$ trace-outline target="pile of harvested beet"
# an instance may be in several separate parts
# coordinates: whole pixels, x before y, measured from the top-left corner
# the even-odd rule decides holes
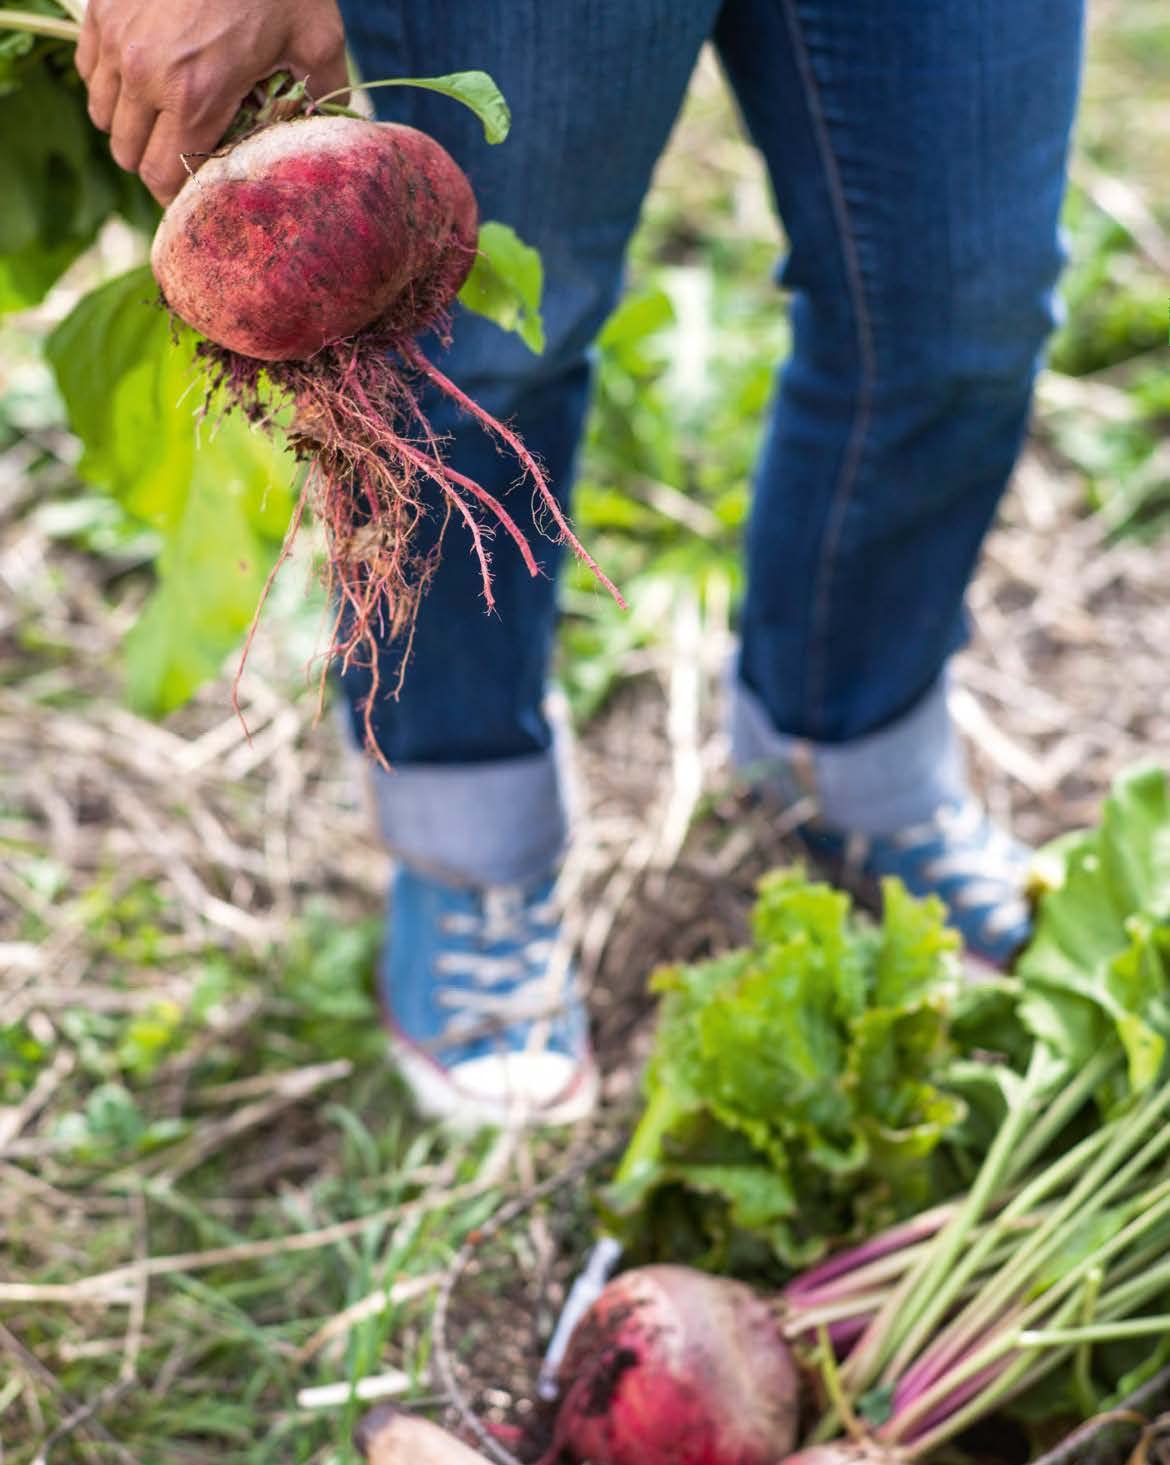
[[[476,405],[430,361],[417,344],[420,334],[448,331],[448,312],[476,257],[478,210],[469,180],[438,142],[413,128],[340,115],[297,117],[260,126],[203,163],[167,210],[155,238],[151,263],[168,308],[206,339],[199,351],[225,401],[269,429],[280,406],[292,405],[291,445],[310,467],[281,559],[285,557],[308,506],[319,519],[327,539],[328,581],[336,614],[330,648],[344,669],[358,660],[371,667],[377,696],[377,647],[389,638],[410,635],[421,595],[436,567],[434,556],[414,553],[415,528],[426,513],[463,521],[480,565],[485,606],[493,606],[489,540],[502,525],[534,576],[539,571],[531,547],[500,499],[447,464],[418,400],[418,386],[425,382],[447,395],[514,454],[560,536],[620,601],[620,596],[575,537],[540,465],[512,431]]]

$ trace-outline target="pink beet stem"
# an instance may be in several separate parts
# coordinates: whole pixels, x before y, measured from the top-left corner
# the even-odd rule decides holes
[[[892,1228],[860,1245],[835,1255],[799,1275],[784,1290],[784,1298],[804,1300],[806,1294],[819,1291],[827,1283],[882,1257],[934,1236],[954,1213],[954,1205],[943,1205]],[[830,1300],[833,1294],[829,1292],[823,1300]]]
[[[974,1397],[990,1382],[1000,1375],[1012,1361],[1010,1355],[989,1364],[977,1374],[958,1385],[953,1393],[936,1405],[903,1436],[898,1429],[900,1407],[913,1402],[915,1395],[895,1402],[895,1411],[890,1420],[879,1431],[879,1436],[901,1444],[911,1443],[948,1418]]]
[[[865,1330],[874,1313],[866,1312],[828,1325],[828,1335],[835,1355],[839,1360],[844,1359]]]
[[[908,1403],[934,1385],[945,1372],[964,1355],[985,1343],[1006,1324],[1018,1318],[1023,1308],[1016,1304],[988,1325],[973,1334],[968,1330],[951,1331],[950,1336],[945,1333],[937,1338],[902,1375],[897,1387],[895,1407],[899,1408]]]

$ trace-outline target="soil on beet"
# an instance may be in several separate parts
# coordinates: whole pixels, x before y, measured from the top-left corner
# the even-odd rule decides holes
[[[580,1341],[580,1353],[586,1358],[593,1356],[597,1358],[596,1366],[589,1375],[588,1385],[579,1398],[579,1408],[587,1417],[600,1417],[608,1412],[620,1387],[623,1376],[638,1363],[638,1355],[632,1348],[626,1347],[597,1352],[596,1345],[587,1333]]]

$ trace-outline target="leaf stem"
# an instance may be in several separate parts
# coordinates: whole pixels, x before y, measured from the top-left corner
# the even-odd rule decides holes
[[[438,92],[460,102],[480,118],[488,143],[499,143],[505,140],[510,127],[511,115],[507,105],[491,77],[483,72],[462,72],[438,77],[389,78],[351,84],[336,90],[315,101],[314,108],[318,109],[340,97],[359,91],[368,91],[380,88],[410,86]],[[472,98],[467,89],[467,83],[473,79],[486,94],[481,98]]]
[[[1018,1207],[1029,1207],[1061,1183],[1072,1166],[1083,1167],[1076,1183],[987,1288],[928,1345],[934,1357],[955,1358],[998,1317],[1012,1298],[1025,1294],[1029,1280],[1041,1269],[1045,1257],[1057,1256],[1065,1242],[1082,1226],[1089,1215],[1099,1212],[1170,1145],[1170,1130],[1165,1125],[1133,1155],[1133,1153],[1170,1103],[1170,1089],[1146,1099],[1137,1110],[1094,1132],[1032,1181],[1001,1214],[920,1314],[913,1329],[908,1332],[888,1371],[899,1376],[926,1341],[991,1241],[996,1239],[997,1228],[1011,1218]]]
[[[1094,1269],[1102,1266],[1170,1212],[1170,1179],[1161,1183],[1150,1192],[1148,1208],[1097,1249],[1095,1254],[1069,1270],[1062,1279],[1033,1300],[1018,1321],[1024,1323],[1040,1321],[1050,1308],[1054,1308],[1047,1331],[1074,1321],[1082,1300],[1080,1293],[1085,1277]],[[953,1388],[1011,1350],[1023,1329],[1008,1333],[1002,1332],[975,1344],[974,1349],[905,1406],[898,1416],[885,1427],[891,1438],[901,1437],[943,1403]],[[1143,1299],[1159,1288],[1158,1268],[1141,1280]],[[1061,1345],[1054,1345],[1055,1351],[1043,1364],[1045,1371],[1062,1356]],[[1105,1314],[1107,1298],[1103,1297],[1098,1305],[1098,1316]],[[965,1419],[971,1405],[959,1412]],[[1004,1376],[1015,1371],[1014,1362]]]
[[[0,9],[0,30],[17,30],[36,35],[76,42],[80,35],[80,25],[71,20],[15,9]]]
[[[818,1359],[822,1378],[831,1406],[851,1439],[855,1441],[864,1438],[866,1431],[855,1413],[841,1381],[832,1344],[826,1327],[818,1327]]]
[[[1015,1342],[1020,1349],[1044,1348],[1069,1345],[1082,1345],[1160,1335],[1170,1334],[1170,1316],[1160,1315],[1137,1319],[1120,1320],[1066,1328],[1048,1328],[1024,1330],[1017,1335]]]
[[[1137,1275],[1120,1286],[1111,1287],[1102,1294],[1097,1309],[1097,1317],[1124,1315],[1139,1307],[1155,1292],[1170,1288],[1170,1258],[1151,1268],[1147,1266]],[[1160,1254],[1164,1256],[1164,1244],[1160,1243]]]
[[[888,1295],[888,1289],[882,1288],[870,1293],[860,1292],[844,1296],[834,1301],[819,1302],[783,1319],[784,1335],[790,1338],[799,1338],[818,1331],[824,1325],[875,1313],[885,1301]]]
[[[1092,1350],[1090,1341],[1085,1340],[1075,1353],[1073,1361],[1073,1386],[1078,1406],[1083,1416],[1087,1418],[1096,1413],[1096,1402],[1092,1385]],[[1104,1274],[1100,1266],[1092,1269],[1085,1278],[1084,1290],[1081,1303],[1079,1324],[1082,1328],[1091,1326],[1096,1311]],[[1023,1342],[1021,1337],[1021,1346],[1027,1346]]]
[[[940,1231],[919,1265],[915,1266],[859,1342],[843,1371],[855,1393],[862,1393],[893,1357],[907,1352],[907,1339],[919,1339],[943,1316],[968,1278],[966,1268],[956,1265],[972,1233],[996,1197],[1028,1125],[1035,1123],[1034,1104],[1052,1079],[1053,1071],[1047,1050],[1037,1044],[1012,1107],[996,1135],[971,1188],[954,1218]]]
[[[664,1138],[686,1110],[680,1106],[678,1093],[666,1084],[658,1084],[646,1105],[611,1182],[611,1187],[616,1188],[636,1181],[641,1171],[648,1170],[660,1160]]]
[[[1049,1105],[1034,1127],[1020,1144],[1009,1170],[1013,1177],[1023,1174],[1037,1161],[1052,1142],[1119,1062],[1116,1052],[1108,1047],[1098,1053],[1078,1072]]]
[[[1026,1353],[1017,1358],[983,1391],[958,1410],[907,1446],[901,1446],[901,1458],[912,1461],[929,1456],[942,1444],[989,1414],[993,1407],[1028,1388],[1060,1363],[1068,1352],[1067,1348],[1053,1352],[1036,1363],[1029,1363],[1030,1355]]]

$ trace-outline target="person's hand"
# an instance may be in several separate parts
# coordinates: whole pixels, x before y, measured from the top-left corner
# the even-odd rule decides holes
[[[89,114],[97,127],[110,133],[112,155],[122,168],[139,174],[156,199],[165,204],[175,196],[189,174],[182,155],[214,151],[252,86],[281,69],[308,81],[309,94],[319,97],[346,86],[344,31],[336,0],[147,0],[89,0],[76,55],[77,68],[89,91]]]

